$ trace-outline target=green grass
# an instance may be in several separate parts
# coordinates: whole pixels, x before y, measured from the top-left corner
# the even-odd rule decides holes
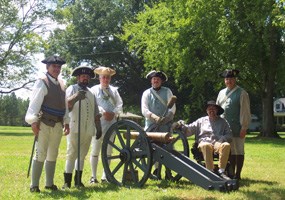
[[[126,200],[131,199],[160,199],[164,200],[177,199],[200,199],[215,200],[226,199],[230,200],[235,199],[256,199],[260,200],[264,199],[285,199],[285,133],[280,133],[282,139],[268,139],[256,138],[254,134],[248,135],[246,139],[246,154],[245,163],[239,190],[228,193],[223,193],[216,191],[208,191],[194,185],[188,180],[184,178],[177,183],[161,181],[148,180],[142,188],[133,188],[129,189],[111,184],[99,184],[92,186],[88,183],[91,173],[89,162],[89,155],[87,155],[83,177],[86,188],[82,189],[78,189],[73,187],[67,191],[60,190],[56,192],[51,192],[44,189],[45,183],[45,174],[43,172],[40,184],[41,194],[33,194],[29,192],[30,178],[27,178],[27,172],[33,140],[33,136],[30,127],[0,127],[0,199],[92,199],[122,199]],[[61,142],[55,177],[55,182],[60,188],[63,184],[63,174],[65,162],[66,140],[64,136]],[[102,170],[102,166],[100,162],[98,173],[100,178]],[[189,138],[189,144],[193,144],[193,138]]]

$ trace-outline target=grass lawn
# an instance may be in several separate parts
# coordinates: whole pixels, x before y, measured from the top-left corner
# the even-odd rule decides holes
[[[239,190],[228,193],[224,193],[217,191],[207,191],[193,184],[188,180],[183,178],[177,183],[165,181],[156,181],[148,179],[145,185],[141,188],[127,188],[121,187],[111,184],[98,184],[92,187],[89,183],[91,172],[89,161],[89,154],[86,159],[83,180],[86,188],[80,189],[73,187],[67,191],[60,190],[56,192],[51,192],[44,189],[45,183],[45,172],[43,171],[40,184],[41,194],[29,193],[30,178],[26,178],[33,140],[33,136],[30,127],[0,127],[0,199],[103,199],[122,199],[126,200],[131,199],[160,199],[164,200],[177,199],[200,199],[215,200],[226,199],[230,200],[237,199],[256,199],[260,200],[275,199],[273,200],[285,199],[285,133],[280,133],[282,139],[265,139],[257,138],[254,133],[249,134],[246,139],[246,157]],[[64,184],[63,175],[65,162],[66,140],[64,136],[61,142],[55,177],[55,184],[60,187]],[[101,177],[102,165],[100,161],[98,172],[98,177]],[[189,144],[193,144],[193,138],[189,138]]]

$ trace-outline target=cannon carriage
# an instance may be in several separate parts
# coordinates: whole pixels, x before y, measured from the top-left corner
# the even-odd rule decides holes
[[[136,123],[130,120],[120,120],[111,126],[104,137],[102,148],[102,162],[108,181],[120,186],[133,187],[142,187],[148,179],[152,177],[151,170],[154,163],[157,162],[161,165],[163,165],[169,170],[171,170],[172,180],[177,182],[181,177],[185,177],[193,183],[205,189],[212,190],[227,191],[238,190],[238,185],[236,180],[225,180],[189,158],[189,147],[187,138],[179,131],[171,133],[159,133],[146,132]]]

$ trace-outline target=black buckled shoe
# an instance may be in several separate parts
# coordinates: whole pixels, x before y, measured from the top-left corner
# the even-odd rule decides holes
[[[231,178],[229,178],[223,171],[222,173],[218,172],[218,175],[225,180],[231,180]]]
[[[30,192],[35,193],[40,193],[40,190],[38,186],[31,186],[30,188]]]
[[[75,187],[82,187],[82,188],[86,186],[81,182],[78,184],[76,182]]]
[[[93,177],[91,177],[90,182],[90,184],[95,184],[99,183],[97,179]]]
[[[58,189],[58,187],[57,186],[53,184],[54,185],[49,186],[45,186],[45,190],[46,189],[54,191],[57,191]]]
[[[239,180],[241,180],[241,179],[240,175],[236,175],[232,178],[234,179]]]
[[[107,179],[101,179],[101,183],[105,184],[103,183],[109,183]]]
[[[71,187],[71,184],[67,183],[65,183],[62,187],[63,190],[68,189],[72,188]]]

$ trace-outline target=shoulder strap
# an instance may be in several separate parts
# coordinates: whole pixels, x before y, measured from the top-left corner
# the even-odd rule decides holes
[[[167,103],[153,90],[153,88],[150,89],[150,90],[153,95],[166,107],[167,107]]]
[[[230,98],[230,95],[234,93],[239,87],[240,86],[237,86],[227,94],[221,102],[220,105],[223,105],[228,98],[229,96]]]
[[[116,105],[116,101],[114,97],[107,89],[103,88],[101,89],[111,98],[109,98],[111,103],[115,106]]]

